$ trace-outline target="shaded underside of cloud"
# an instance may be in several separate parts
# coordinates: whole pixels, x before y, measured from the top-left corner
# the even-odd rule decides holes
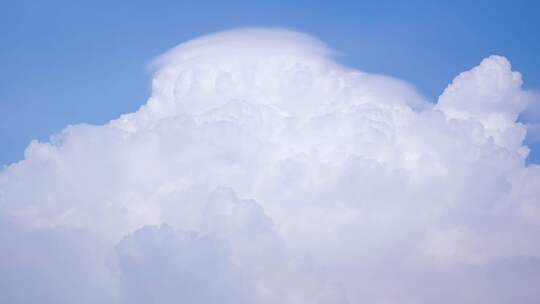
[[[523,143],[528,131],[535,134],[533,115],[537,94],[522,89],[521,76],[504,56],[489,56],[477,66],[457,76],[434,104],[427,101],[410,84],[391,77],[366,73],[336,63],[330,48],[306,34],[274,29],[242,29],[210,35],[182,44],[155,60],[152,96],[137,112],[126,114],[104,125],[70,125],[46,142],[32,142],[25,151],[25,159],[0,171],[0,302],[5,303],[499,303],[539,303],[540,292],[540,166],[526,163],[528,149]]]

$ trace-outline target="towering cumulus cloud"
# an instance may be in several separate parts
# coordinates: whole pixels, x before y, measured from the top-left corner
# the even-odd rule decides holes
[[[151,97],[139,110],[100,126],[82,125],[69,126],[46,142],[32,142],[25,151],[25,158],[0,172],[0,303],[305,303],[539,303],[540,297],[540,166],[526,164],[528,148],[522,143],[528,128],[516,120],[530,101],[530,93],[523,90],[521,77],[504,57],[492,56],[455,78],[435,103],[429,103],[405,82],[344,67],[332,60],[332,52],[323,43],[303,34],[281,30],[247,29],[210,35],[184,43],[154,61],[156,70]]]

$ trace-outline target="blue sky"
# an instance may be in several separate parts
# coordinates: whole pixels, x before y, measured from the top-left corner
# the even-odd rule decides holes
[[[421,93],[434,100],[457,74],[478,64],[481,59],[491,54],[505,55],[512,63],[514,68],[523,74],[526,88],[540,88],[540,41],[536,32],[540,27],[540,4],[534,1],[383,1],[205,1],[91,1],[84,3],[72,1],[23,1],[6,1],[0,14],[0,164],[9,164],[22,158],[24,149],[32,139],[47,140],[49,136],[69,124],[82,123],[101,124],[124,113],[136,110],[149,97],[151,73],[146,64],[153,58],[179,43],[204,34],[238,27],[253,26],[284,27],[308,33],[322,40],[341,53],[339,60],[351,66],[371,72],[388,74],[405,80],[416,86]],[[540,158],[533,147],[532,161],[537,162]]]

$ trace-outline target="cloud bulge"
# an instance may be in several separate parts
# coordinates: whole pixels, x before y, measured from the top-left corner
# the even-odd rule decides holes
[[[521,76],[504,56],[488,56],[478,66],[457,76],[433,105],[410,85],[392,77],[367,73],[341,65],[332,58],[334,52],[319,40],[301,33],[275,29],[241,29],[204,36],[179,45],[156,59],[151,98],[137,112],[126,114],[104,125],[70,125],[46,142],[33,141],[25,151],[25,159],[0,171],[0,302],[17,303],[249,303],[537,303],[540,298],[540,166],[525,162],[529,151],[523,142],[528,130],[517,118],[529,109],[531,92],[523,90]]]

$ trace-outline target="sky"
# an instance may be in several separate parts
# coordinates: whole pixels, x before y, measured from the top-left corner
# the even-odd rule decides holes
[[[16,3],[0,20],[11,24],[2,49],[2,139],[3,166],[0,170],[0,303],[102,303],[275,304],[424,303],[537,304],[540,300],[540,165],[534,162],[540,135],[540,96],[537,77],[535,7],[526,3],[456,5],[425,3],[410,4],[286,3],[229,3],[222,7],[205,3],[99,4],[83,7],[67,3]]]
[[[66,125],[80,123],[100,124],[137,109],[149,98],[152,72],[148,65],[153,58],[179,43],[204,34],[240,27],[257,26],[288,28],[314,35],[339,52],[338,60],[357,69],[394,76],[412,84],[423,94],[434,102],[455,75],[476,65],[482,58],[494,54],[506,56],[515,68],[523,74],[525,88],[540,88],[539,58],[540,42],[533,29],[540,28],[540,5],[534,1],[331,1],[155,1],[95,1],[84,3],[69,1],[21,1],[5,1],[0,17],[0,32],[2,36],[0,51],[0,164],[6,165],[22,159],[24,149],[32,139],[47,140],[51,134],[61,131]],[[540,162],[540,153],[532,153],[530,160]]]

